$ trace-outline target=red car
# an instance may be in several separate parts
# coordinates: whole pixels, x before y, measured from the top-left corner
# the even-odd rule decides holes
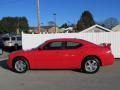
[[[44,43],[35,49],[30,50],[26,51],[23,50],[21,51],[14,52],[9,55],[9,59],[7,62],[8,65],[10,69],[14,70],[15,72],[22,73],[26,72],[29,69],[78,69],[84,71],[82,72],[90,73],[94,73],[98,71],[100,67],[100,66],[104,66],[113,64],[114,62],[114,58],[111,52],[110,47],[105,45],[103,46],[97,45],[87,41],[79,39],[71,38],[63,38],[59,39],[55,39],[49,40]]]

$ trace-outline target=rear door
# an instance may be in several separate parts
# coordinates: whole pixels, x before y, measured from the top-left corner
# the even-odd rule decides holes
[[[65,46],[66,45],[64,50],[61,52],[65,54],[61,54],[62,56],[61,55],[62,59],[62,67],[67,68],[65,69],[70,69],[79,68],[80,66],[80,60],[83,56],[82,49],[83,51],[82,47],[83,45],[81,43],[77,42],[71,42],[70,41],[66,42]]]

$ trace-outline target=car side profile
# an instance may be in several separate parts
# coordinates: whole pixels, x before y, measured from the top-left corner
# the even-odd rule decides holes
[[[78,69],[86,73],[95,73],[99,70],[100,66],[112,65],[114,62],[114,57],[110,49],[111,48],[107,46],[103,46],[97,45],[92,43],[81,39],[69,38],[60,38],[58,39],[52,39],[45,42],[41,45],[38,47],[34,49],[25,51],[23,50],[14,52],[9,55],[9,58],[7,62],[9,68],[16,72],[21,73],[23,73],[30,69]]]

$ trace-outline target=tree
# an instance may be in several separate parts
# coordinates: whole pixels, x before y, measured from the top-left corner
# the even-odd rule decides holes
[[[76,25],[77,24],[73,24],[73,23],[68,26],[70,27],[75,27]]]
[[[21,29],[19,30],[22,31],[27,32],[29,28],[29,26],[28,21],[26,17],[20,17],[19,20],[19,26],[17,26]]]
[[[92,27],[95,23],[95,22],[92,15],[89,11],[85,11],[82,13],[82,17],[81,15],[80,20],[78,20],[77,24],[76,28],[77,26],[77,32],[78,32],[90,27],[91,25]]]
[[[60,28],[68,28],[68,24],[66,23],[65,23],[61,25]]]
[[[28,21],[26,17],[5,17],[1,19],[0,22],[0,33],[16,33],[17,28],[19,28],[20,31],[25,31],[26,32],[27,31],[29,26],[28,25]]]
[[[111,29],[120,23],[118,21],[116,18],[112,17],[111,17],[107,19],[106,19],[103,24],[104,24],[105,27],[109,29]]]

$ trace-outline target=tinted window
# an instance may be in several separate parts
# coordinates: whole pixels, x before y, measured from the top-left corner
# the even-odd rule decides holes
[[[44,47],[44,49],[49,50],[62,49],[62,46],[63,42],[52,42],[48,44]]]
[[[66,48],[69,49],[73,49],[78,48],[82,46],[82,44],[75,42],[67,42]]]
[[[17,37],[17,40],[21,41],[23,39],[21,37]]]

